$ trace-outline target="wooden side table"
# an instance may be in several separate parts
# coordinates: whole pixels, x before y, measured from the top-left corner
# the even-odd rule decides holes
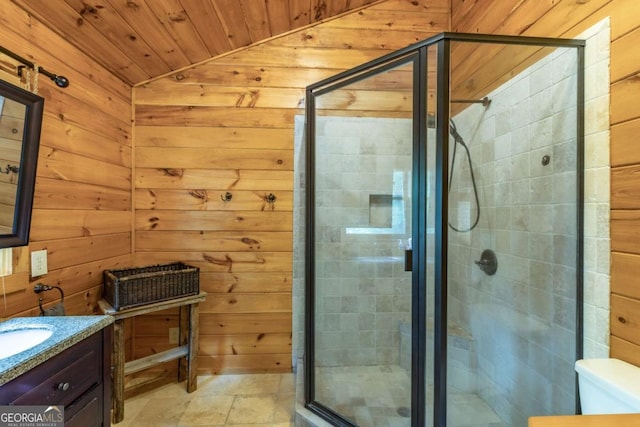
[[[113,423],[120,423],[124,417],[124,376],[171,360],[180,359],[178,381],[187,380],[187,392],[191,393],[197,389],[197,358],[199,327],[198,312],[198,304],[206,299],[206,292],[201,292],[197,295],[187,296],[116,311],[107,301],[101,299],[98,303],[102,313],[115,317],[112,353],[112,360],[113,368],[112,373]],[[124,319],[176,307],[180,307],[180,346],[171,349],[125,363],[125,344]]]

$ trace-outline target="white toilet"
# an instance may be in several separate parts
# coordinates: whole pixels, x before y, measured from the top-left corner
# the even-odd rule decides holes
[[[588,359],[578,360],[575,364],[575,369],[578,374],[578,379],[582,414],[591,414],[640,413],[640,368],[618,359],[608,358],[609,359]]]

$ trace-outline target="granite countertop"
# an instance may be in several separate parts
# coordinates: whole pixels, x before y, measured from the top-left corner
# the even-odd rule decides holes
[[[52,335],[39,344],[31,348],[0,360],[0,386],[30,370],[54,356],[114,322],[113,316],[105,315],[93,315],[89,316],[72,316],[26,317],[10,319],[0,324],[0,333],[27,328],[33,328],[44,327],[53,331]]]

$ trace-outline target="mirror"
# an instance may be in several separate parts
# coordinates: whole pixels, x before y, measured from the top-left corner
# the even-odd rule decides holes
[[[39,143],[43,113],[44,99],[32,93],[4,81],[0,80],[0,248],[23,246],[28,245],[34,191]]]

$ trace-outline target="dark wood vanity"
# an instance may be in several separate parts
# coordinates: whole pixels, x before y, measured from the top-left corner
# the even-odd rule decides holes
[[[111,341],[113,327],[109,326],[98,331],[37,366],[0,387],[0,405],[64,405],[65,427],[110,427],[110,403],[111,399],[110,362]]]

